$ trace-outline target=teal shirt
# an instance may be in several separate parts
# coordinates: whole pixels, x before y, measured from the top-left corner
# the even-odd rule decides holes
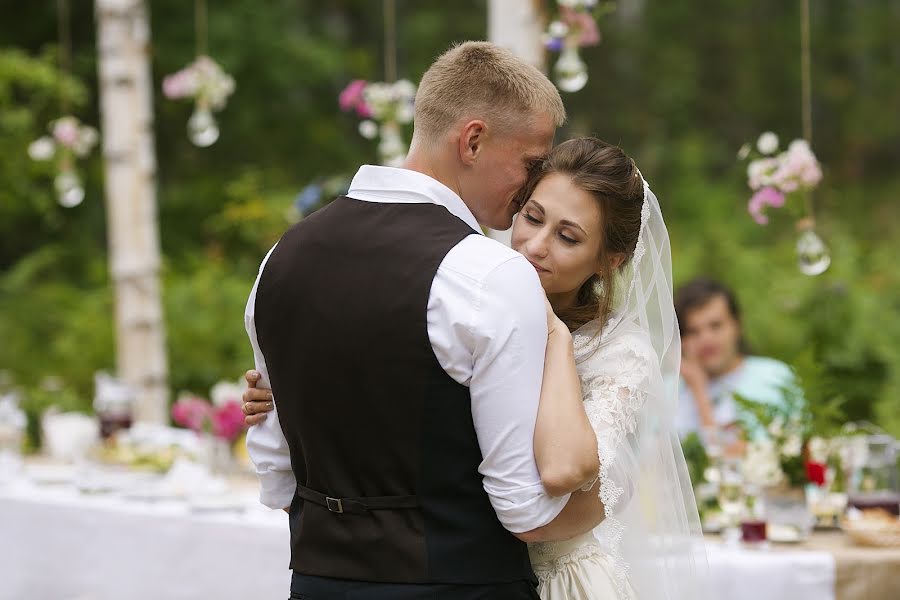
[[[782,388],[797,383],[791,368],[786,364],[773,358],[748,356],[737,369],[720,377],[710,380],[708,387],[709,395],[712,400],[715,420],[720,427],[736,422],[741,417],[740,409],[734,398],[735,393],[747,399],[760,403],[782,405],[784,401]],[[696,406],[693,395],[682,379],[680,386],[679,403],[676,421],[676,429],[682,437],[691,432],[699,432],[701,422]],[[752,439],[764,434],[762,427],[758,426],[747,432]]]

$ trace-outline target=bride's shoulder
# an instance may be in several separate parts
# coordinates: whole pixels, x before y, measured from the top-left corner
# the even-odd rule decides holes
[[[605,363],[612,359],[619,358],[631,355],[649,361],[655,359],[655,353],[648,333],[642,328],[636,325],[619,323],[613,330],[605,329],[601,332],[598,322],[592,321],[573,333],[573,341],[575,345],[576,355],[584,359],[602,359]]]

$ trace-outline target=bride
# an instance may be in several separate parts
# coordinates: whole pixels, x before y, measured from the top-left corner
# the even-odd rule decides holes
[[[569,373],[580,378],[583,405],[596,435],[600,467],[596,479],[580,489],[595,492],[605,518],[594,530],[566,541],[529,544],[529,551],[542,600],[702,599],[706,597],[705,562],[697,509],[681,448],[673,427],[680,357],[680,340],[672,299],[671,259],[668,235],[657,200],[634,163],[619,148],[593,138],[579,138],[558,145],[534,173],[523,194],[523,203],[512,229],[512,247],[525,256],[536,269],[549,302],[550,337],[534,441],[537,464],[556,439],[566,435],[566,422],[555,418],[552,406],[567,387],[554,385]],[[244,408],[248,424],[258,423],[272,407],[267,390],[254,387],[256,379],[250,372]],[[574,344],[574,352],[550,352],[552,343]]]

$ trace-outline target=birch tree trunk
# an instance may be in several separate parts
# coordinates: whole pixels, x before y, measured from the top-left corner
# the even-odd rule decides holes
[[[167,422],[168,390],[163,318],[159,278],[160,256],[155,188],[156,163],[153,131],[152,90],[149,47],[150,31],[145,0],[94,0],[97,29],[100,100],[105,180],[106,209],[111,278],[114,286],[118,376],[136,391],[135,417],[137,421],[160,423]]]
[[[488,9],[488,35],[490,41],[508,49],[527,62],[545,71],[545,59],[542,38],[544,25],[543,2],[539,0],[489,0]],[[511,230],[502,231],[488,230],[489,236],[510,246]]]

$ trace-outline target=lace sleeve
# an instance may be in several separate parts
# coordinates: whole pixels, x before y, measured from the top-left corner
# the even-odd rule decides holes
[[[606,518],[597,532],[599,540],[610,558],[620,589],[624,588],[629,566],[623,560],[620,545],[626,528],[616,515],[623,511],[635,493],[637,484],[635,480],[639,472],[637,442],[638,414],[647,401],[655,362],[650,356],[651,349],[640,343],[623,343],[621,339],[614,348],[601,348],[584,369],[582,381],[585,409],[597,437],[600,467],[597,480],[585,489],[591,489],[599,483],[599,495],[604,507]]]

